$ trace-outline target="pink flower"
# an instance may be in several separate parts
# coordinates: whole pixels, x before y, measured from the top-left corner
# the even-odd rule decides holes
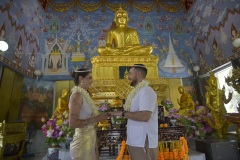
[[[62,136],[63,135],[63,131],[60,131],[59,134],[59,136]]]
[[[43,130],[47,129],[46,128],[46,125],[45,124],[40,128]]]
[[[103,111],[108,111],[109,109],[109,104],[106,102],[105,102],[97,109],[100,111],[105,112]]]
[[[172,104],[171,100],[168,98],[166,98],[166,104]]]
[[[62,126],[57,126],[53,129],[58,129],[58,131],[61,127]]]

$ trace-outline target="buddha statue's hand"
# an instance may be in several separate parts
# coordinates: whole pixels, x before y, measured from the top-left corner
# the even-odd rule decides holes
[[[220,112],[220,109],[217,105],[216,109],[215,107],[211,107],[213,108],[213,111],[218,112]]]
[[[177,99],[178,104],[180,105],[180,101],[181,100]]]

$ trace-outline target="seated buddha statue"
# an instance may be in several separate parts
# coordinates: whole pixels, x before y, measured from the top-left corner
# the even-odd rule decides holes
[[[111,29],[107,32],[107,35],[106,46],[98,48],[98,54],[101,56],[113,56],[117,55],[122,56],[128,55],[133,56],[137,56],[150,55],[153,49],[152,46],[144,46],[140,45],[140,43],[139,38],[137,30],[132,28],[128,27],[127,23],[128,21],[128,15],[126,11],[121,8],[118,9],[115,14],[114,20],[116,24],[116,27]]]
[[[62,92],[62,94],[60,98],[58,98],[58,100],[56,108],[53,114],[53,116],[55,116],[62,115],[66,110],[68,113],[69,109],[68,107],[69,97],[69,91],[67,89],[63,89]]]
[[[179,86],[181,87],[178,87],[178,90],[181,95],[180,100],[178,98],[177,101],[180,106],[179,110],[178,111],[181,116],[185,116],[190,114],[190,111],[195,111],[194,105],[195,107],[195,105],[191,95],[189,93],[185,92],[185,90],[183,86]]]

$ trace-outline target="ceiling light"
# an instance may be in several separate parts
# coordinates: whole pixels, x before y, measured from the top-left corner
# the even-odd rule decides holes
[[[240,47],[240,38],[238,38],[236,39],[231,43],[237,48]]]
[[[41,80],[39,79],[42,78],[42,72],[39,70],[35,70],[34,72],[34,76],[35,75],[37,80]]]
[[[8,49],[8,44],[4,41],[0,41],[0,50],[4,52]]]
[[[198,72],[200,69],[201,68],[197,65],[196,65],[194,66],[193,67],[193,71]]]

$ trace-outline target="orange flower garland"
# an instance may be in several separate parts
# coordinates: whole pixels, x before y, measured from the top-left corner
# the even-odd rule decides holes
[[[122,156],[123,157],[126,146],[126,142],[124,139],[121,144],[120,152],[117,158],[115,159],[118,160],[122,160]],[[127,156],[124,156],[124,160],[129,160],[125,158]]]
[[[158,151],[159,149],[158,156],[158,160],[189,160],[188,153],[188,147],[186,139],[184,137],[180,137],[180,140],[167,142],[165,141],[159,141],[158,144]],[[124,139],[121,144],[120,152],[116,160],[122,160],[123,154],[124,156],[124,160],[129,160],[129,155],[124,155],[124,151],[126,150],[126,142]]]
[[[181,137],[180,140],[174,141],[167,141],[169,142],[163,141],[159,141],[158,144],[158,150],[159,148],[158,156],[158,160],[189,160],[188,153],[188,147],[186,139],[183,137]]]

